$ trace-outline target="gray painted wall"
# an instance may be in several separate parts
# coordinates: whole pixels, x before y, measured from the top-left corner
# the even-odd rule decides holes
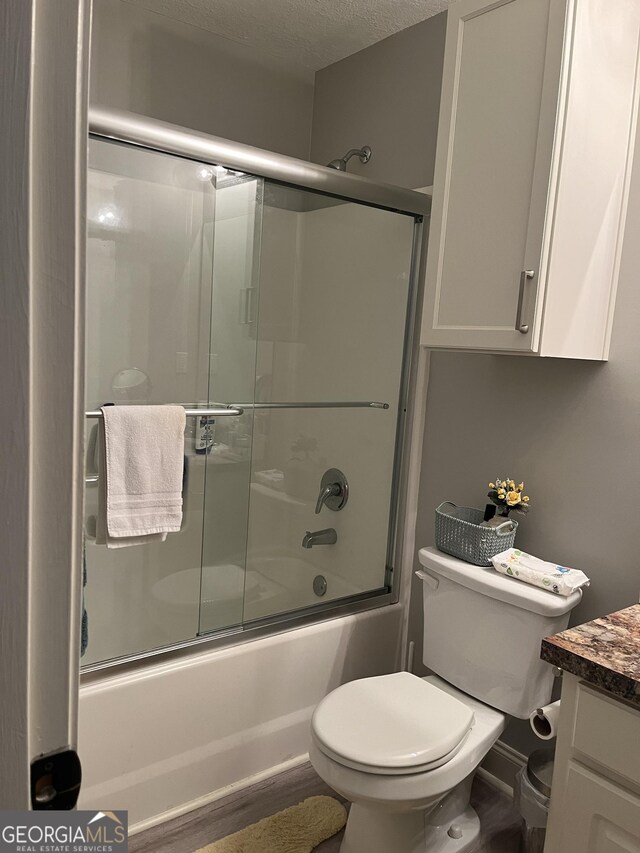
[[[636,540],[636,488],[640,480],[640,290],[637,285],[640,253],[640,168],[636,167],[632,183],[610,360],[604,364],[562,360],[436,351],[431,360],[418,517],[417,546],[434,543],[434,508],[445,498],[461,504],[484,506],[488,482],[500,473],[525,480],[533,508],[518,530],[518,545],[542,557],[575,566],[585,571],[594,581],[571,619],[573,624],[637,603],[640,591],[640,552]],[[357,166],[359,173],[413,187],[431,184],[439,97],[441,64],[445,18],[443,14],[390,38],[318,73],[311,157],[324,161],[353,145],[370,143],[375,151],[370,166]],[[416,643],[416,672],[421,673],[422,604],[420,583],[414,578],[409,635]],[[512,721],[503,740],[525,753],[540,745],[523,722]],[[640,164],[640,139],[635,150]]]
[[[313,115],[311,161],[325,164],[349,149],[367,144],[372,147],[373,155],[369,163],[363,166],[355,157],[349,163],[349,171],[374,179],[412,188],[432,185],[439,108],[446,21],[446,14],[440,14],[392,36],[317,72]]]
[[[637,270],[640,266],[640,142],[638,138],[621,268],[610,359],[607,363],[443,352],[432,355],[428,398],[417,538],[419,546],[433,542],[433,511],[440,501],[448,498],[459,504],[484,505],[486,484],[500,473],[525,480],[533,509],[521,522],[516,544],[538,556],[582,569],[593,581],[572,617],[573,625],[638,602],[640,590],[640,551],[637,540],[636,489],[640,479],[640,337],[638,330],[640,299]],[[513,724],[506,739],[521,750],[533,744],[524,728]],[[411,634],[415,640],[422,630],[418,584],[414,588]]]
[[[128,110],[288,155],[308,159],[309,153],[314,80],[292,76],[274,60],[250,47],[117,0],[94,0],[91,70],[91,102]]]

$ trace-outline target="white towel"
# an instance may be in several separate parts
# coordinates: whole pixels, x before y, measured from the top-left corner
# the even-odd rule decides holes
[[[100,470],[100,508],[97,521],[96,543],[116,548],[165,540],[168,533],[180,531],[182,519],[182,495],[185,413],[183,406],[130,406],[103,406],[103,448]]]

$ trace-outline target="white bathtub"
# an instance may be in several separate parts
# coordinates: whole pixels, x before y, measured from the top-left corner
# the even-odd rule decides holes
[[[158,663],[126,674],[108,676],[81,687],[79,713],[79,753],[83,766],[83,784],[78,807],[89,809],[127,809],[134,832],[214,799],[232,787],[277,770],[279,766],[305,755],[308,748],[308,728],[312,711],[319,700],[339,684],[355,678],[393,671],[398,666],[402,615],[400,604],[345,617],[337,618],[220,650],[201,653],[170,663]]]
[[[332,572],[322,571],[310,561],[295,555],[252,555],[247,561],[247,570],[236,564],[230,563],[204,567],[201,572],[200,568],[187,568],[166,576],[154,584],[151,590],[156,618],[167,623],[185,622],[193,612],[195,596],[200,589],[200,633],[206,633],[261,618],[309,607],[354,595],[362,591]],[[319,575],[326,579],[326,593],[320,597],[313,590],[314,578]]]
[[[245,621],[269,616],[273,614],[296,610],[353,595],[361,591],[358,588],[334,573],[321,570],[309,560],[296,556],[283,556],[275,554],[255,556],[247,561],[247,583],[245,597]],[[318,596],[313,589],[314,578],[319,575],[324,577],[327,584],[326,593],[322,596]]]

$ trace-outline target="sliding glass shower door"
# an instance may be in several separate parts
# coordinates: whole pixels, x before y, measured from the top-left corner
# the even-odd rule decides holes
[[[389,585],[387,551],[398,412],[414,223],[408,216],[264,182],[254,431],[244,607],[244,623],[385,589]],[[327,471],[341,471],[348,484],[348,500],[339,510],[331,500],[316,507]],[[335,530],[335,543],[332,534],[303,542],[306,532]],[[383,402],[387,408],[367,407],[368,402]]]
[[[259,179],[218,169],[215,180],[216,207],[211,257],[212,269],[212,291],[208,400],[222,403],[253,402],[257,345],[257,307],[263,182]],[[242,625],[246,561],[254,414],[252,405],[245,405],[242,417],[216,419],[212,429],[210,443],[203,458],[205,465],[202,566],[199,623],[200,634]]]
[[[106,139],[91,139],[88,203],[87,408],[93,410],[106,403],[135,405],[173,403],[200,409],[232,405],[243,409],[242,415],[188,417],[184,447],[183,528],[163,542],[111,550],[94,542],[100,481],[98,421],[87,418],[85,588],[90,640],[82,663],[90,666],[144,655],[229,631],[237,632],[389,590],[391,582],[390,533],[395,512],[400,389],[403,376],[415,217],[290,187],[247,174]]]
[[[261,180],[237,178],[212,166],[109,141],[91,139],[88,187],[88,255],[86,404],[91,411],[107,402],[132,405],[172,403],[205,407],[215,401],[252,398],[255,372],[256,336],[249,317],[256,235],[259,231]],[[85,556],[87,569],[86,604],[90,637],[82,664],[93,664],[183,643],[199,636],[201,600],[207,631],[241,623],[253,411],[238,419],[188,418],[184,446],[183,528],[164,542],[110,550],[94,543],[98,507],[98,422],[87,419]]]

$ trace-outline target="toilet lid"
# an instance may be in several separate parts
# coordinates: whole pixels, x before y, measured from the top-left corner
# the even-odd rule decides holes
[[[357,769],[376,769],[382,773],[412,773],[442,765],[458,751],[472,726],[474,719],[473,711],[459,700],[424,680],[407,672],[357,680],[343,685],[324,698],[316,708],[312,720],[312,734],[319,748],[337,761]]]

